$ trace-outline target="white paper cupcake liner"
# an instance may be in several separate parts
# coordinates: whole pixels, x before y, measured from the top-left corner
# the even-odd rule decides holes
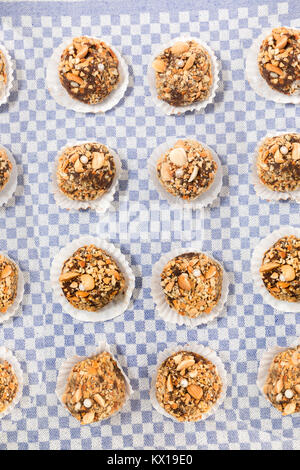
[[[264,352],[259,365],[257,380],[257,385],[259,390],[271,407],[273,406],[269,400],[265,396],[263,389],[268,377],[270,368],[274,358],[278,353],[285,351],[289,349],[298,346],[300,343],[299,338],[292,346],[286,347],[282,347],[276,346]],[[282,414],[277,410],[280,415]]]
[[[151,95],[156,105],[167,115],[184,113],[188,111],[199,111],[203,109],[214,100],[219,84],[219,72],[220,68],[216,57],[212,49],[198,37],[191,37],[187,35],[182,35],[182,36],[175,38],[160,46],[150,58],[147,74]],[[181,41],[191,41],[191,40],[195,41],[207,50],[207,51],[210,56],[212,67],[213,83],[211,87],[210,94],[206,100],[188,105],[184,106],[173,106],[157,97],[157,91],[155,81],[155,72],[152,66],[154,59],[167,48],[171,47],[175,43]]]
[[[209,314],[204,313],[196,318],[190,318],[187,316],[180,315],[176,310],[171,308],[167,302],[160,282],[161,278],[161,274],[166,264],[172,259],[181,254],[192,252],[197,252],[200,250],[194,250],[185,248],[175,249],[170,252],[163,255],[153,268],[151,282],[151,294],[156,305],[156,309],[159,315],[164,321],[179,325],[185,325],[192,328],[212,321],[222,314],[225,308],[225,304],[227,300],[229,289],[229,281],[228,276],[220,262],[214,259],[211,255],[206,253],[209,257],[220,265],[223,271],[223,276],[221,296],[216,306],[215,305]]]
[[[18,274],[17,293],[15,298],[12,304],[10,305],[5,313],[0,313],[0,324],[1,324],[7,321],[12,317],[16,315],[22,301],[24,293],[24,279],[23,274],[16,262],[10,258],[9,258],[7,254],[3,253],[0,254],[2,254],[8,259],[13,262],[16,266],[18,270]]]
[[[226,396],[227,384],[227,374],[225,368],[221,359],[217,356],[216,352],[205,346],[200,344],[186,344],[181,346],[177,345],[172,346],[158,353],[157,365],[150,372],[152,376],[152,379],[150,391],[150,398],[152,405],[158,413],[176,422],[179,422],[176,418],[169,414],[164,409],[159,403],[156,397],[156,380],[159,368],[164,361],[170,356],[177,352],[184,351],[190,351],[199,354],[214,364],[222,382],[222,390],[220,396],[215,404],[207,412],[202,414],[201,422],[217,412],[217,410],[223,402]],[[193,424],[196,422],[186,422],[185,423]]]
[[[300,190],[290,191],[285,192],[273,191],[269,188],[263,184],[259,178],[257,170],[257,161],[259,153],[259,148],[267,138],[273,137],[289,133],[297,133],[297,131],[287,130],[289,131],[283,131],[270,133],[265,136],[258,144],[255,150],[252,169],[251,175],[252,183],[257,194],[260,198],[265,199],[269,201],[273,201],[288,200],[290,199],[300,204]]]
[[[55,301],[61,304],[64,312],[67,313],[77,320],[87,322],[101,322],[113,319],[123,313],[127,308],[131,299],[135,283],[135,279],[132,271],[125,257],[117,247],[100,238],[91,236],[84,236],[75,240],[64,247],[59,252],[54,258],[51,266],[50,279],[53,290]],[[126,289],[125,294],[120,294],[109,303],[97,312],[92,312],[78,309],[74,307],[68,301],[64,295],[59,282],[59,279],[64,262],[78,249],[83,246],[93,244],[102,249],[115,260],[124,275],[126,284]]]
[[[0,363],[7,361],[12,367],[13,371],[17,377],[18,385],[18,389],[16,395],[10,404],[2,413],[0,411],[0,420],[9,414],[11,414],[16,405],[18,404],[22,396],[23,386],[23,373],[20,365],[18,361],[11,351],[2,345],[0,348]]]
[[[162,199],[167,200],[172,207],[180,208],[201,209],[213,203],[218,196],[221,190],[223,174],[221,161],[215,151],[205,144],[199,141],[199,142],[206,150],[210,151],[218,167],[214,180],[208,190],[202,194],[199,195],[196,199],[190,200],[185,200],[179,197],[173,195],[166,190],[158,178],[156,168],[158,159],[171,148],[175,144],[177,140],[186,138],[182,137],[175,140],[169,140],[163,143],[156,148],[148,160],[148,169],[150,176],[152,182]]]
[[[18,172],[16,163],[14,158],[11,152],[5,147],[0,144],[0,149],[5,151],[6,154],[12,165],[12,168],[10,176],[8,181],[2,191],[0,191],[0,207],[7,203],[11,198],[16,190],[17,186],[17,182]]]
[[[119,68],[120,80],[118,86],[101,102],[97,104],[88,104],[71,97],[66,90],[61,84],[59,77],[58,68],[60,62],[61,54],[68,45],[72,43],[73,38],[70,38],[62,43],[58,48],[54,50],[53,54],[48,63],[46,75],[46,82],[48,90],[55,101],[60,105],[68,109],[71,109],[76,112],[85,113],[104,113],[116,106],[123,97],[128,86],[129,78],[128,67],[124,59],[120,54],[117,49],[109,44],[109,46],[116,55],[119,62]],[[96,38],[106,43],[108,42],[101,38]]]
[[[260,241],[256,246],[253,252],[251,262],[251,271],[255,288],[257,293],[261,294],[265,302],[266,303],[281,312],[291,312],[300,313],[300,302],[291,302],[280,300],[272,296],[267,289],[264,284],[259,271],[265,252],[271,248],[279,239],[285,236],[295,235],[296,237],[300,238],[300,228],[290,226],[286,226],[272,232],[265,238]]]
[[[2,93],[0,93],[0,106],[8,101],[9,96],[13,85],[13,71],[14,69],[12,60],[9,53],[5,47],[5,46],[1,44],[0,46],[0,50],[1,50],[5,58],[6,68],[7,82]]]
[[[69,411],[63,402],[62,399],[65,391],[69,376],[74,366],[79,362],[84,360],[88,358],[99,354],[103,352],[107,352],[111,354],[113,358],[116,362],[124,377],[126,386],[126,398],[122,408],[118,410],[106,419],[109,419],[116,414],[122,411],[128,400],[133,393],[132,387],[128,378],[120,364],[114,356],[109,345],[105,342],[100,342],[98,346],[91,349],[86,357],[75,355],[65,360],[61,366],[59,370],[56,387],[56,394],[63,407]],[[96,423],[99,425],[99,422]]]
[[[254,41],[248,52],[246,59],[246,66],[245,71],[247,79],[250,85],[257,94],[267,100],[273,101],[279,103],[285,103],[300,104],[300,93],[295,94],[291,95],[286,95],[282,93],[271,88],[263,77],[261,76],[258,65],[258,56],[261,44],[265,38],[271,33],[273,28],[269,28],[271,29],[266,30],[256,39]]]
[[[55,161],[52,176],[52,183],[55,201],[61,208],[69,210],[91,209],[102,213],[106,212],[112,203],[118,182],[121,174],[122,164],[118,154],[113,150],[104,144],[108,148],[109,152],[113,155],[116,169],[116,172],[112,183],[108,191],[98,198],[90,201],[78,201],[67,197],[58,187],[56,174],[60,155],[66,150],[66,148],[87,143],[92,143],[92,141],[79,141],[75,142],[69,143],[60,150]]]

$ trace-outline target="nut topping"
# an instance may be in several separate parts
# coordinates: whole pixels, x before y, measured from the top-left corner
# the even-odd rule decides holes
[[[182,148],[177,148],[170,151],[169,158],[172,163],[179,167],[184,166],[187,162],[187,156],[185,150]]]
[[[284,277],[285,281],[292,281],[294,280],[296,275],[295,271],[293,267],[289,265],[283,265],[281,268],[282,273]]]
[[[201,387],[196,385],[191,385],[187,387],[187,390],[190,395],[197,400],[201,399],[203,395],[203,391]]]

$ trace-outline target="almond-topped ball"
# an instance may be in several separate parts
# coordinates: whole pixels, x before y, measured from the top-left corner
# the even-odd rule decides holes
[[[3,53],[0,49],[0,97],[3,95],[7,81],[7,77],[6,66],[5,58]]]
[[[98,311],[113,300],[120,294],[123,294],[126,288],[124,276],[114,259],[108,255],[105,251],[93,245],[86,245],[75,251],[72,256],[64,262],[59,280],[63,292],[67,300],[77,309],[89,311]]]
[[[113,156],[105,145],[98,143],[85,143],[66,148],[62,154],[60,155],[56,174],[59,189],[69,198],[74,200],[83,201],[95,200],[109,190],[113,182],[116,171],[115,161]]]
[[[283,134],[279,136],[269,137],[265,139],[259,149],[257,163],[256,161],[258,175],[261,182],[266,186],[273,191],[285,192],[286,191],[292,191],[300,189],[300,134]]]
[[[103,352],[97,355],[78,362],[73,368],[69,376],[68,380],[62,400],[69,411],[80,423],[84,425],[103,420],[108,418],[117,411],[121,409],[124,404],[126,397],[126,384],[124,376],[110,353]]]
[[[0,414],[8,408],[14,399],[17,393],[19,387],[17,378],[10,363],[6,361],[1,361],[0,357]]]
[[[279,27],[273,29],[271,34],[265,38],[261,45],[258,57],[258,62],[260,73],[270,87],[283,94],[291,95],[300,91],[300,31],[298,30],[283,27]]]
[[[104,42],[97,39],[85,37],[73,38],[73,42],[63,51],[59,66],[59,77],[62,85],[72,97],[88,104],[97,104],[104,100],[117,86],[120,80],[118,66],[119,64],[118,59],[110,47]]]
[[[6,185],[9,180],[11,174],[12,168],[12,164],[8,157],[6,152],[2,149],[0,149],[0,191],[2,191]]]
[[[174,146],[161,156],[157,163],[157,175],[161,183],[166,190],[173,195],[186,200],[191,200],[196,198],[209,189],[214,180],[218,166],[209,150],[204,148],[202,144],[194,140],[188,139],[183,140],[178,140]]]
[[[265,252],[260,270],[261,277],[266,287],[272,296],[280,300],[291,302],[300,302],[300,239],[295,236],[287,236],[279,239],[270,249]]]
[[[0,315],[6,312],[9,306],[13,304],[17,294],[18,276],[18,270],[16,264],[12,261],[4,256],[5,255],[0,254]]]
[[[164,268],[161,274],[161,284],[167,303],[181,315],[196,318],[201,315],[206,315],[210,313],[213,308],[218,302],[221,296],[223,276],[223,272],[221,266],[215,261],[203,253],[185,253],[170,260]]]
[[[180,351],[168,357],[161,365],[158,371],[156,379],[156,397],[161,407],[168,413],[179,421],[197,421],[202,419],[203,414],[208,412],[217,401],[220,396],[222,389],[222,382],[215,365],[210,361],[198,354],[187,351]]]
[[[300,345],[294,348],[290,348],[275,355],[269,370],[268,376],[263,390],[267,398],[275,408],[279,410],[284,416],[299,413],[300,409]]]
[[[174,106],[184,106],[207,99],[210,94],[213,81],[211,59],[207,50],[195,41],[188,41],[184,42],[176,42],[173,46],[166,49],[153,61],[152,66],[155,71],[156,77],[156,85],[158,98]]]

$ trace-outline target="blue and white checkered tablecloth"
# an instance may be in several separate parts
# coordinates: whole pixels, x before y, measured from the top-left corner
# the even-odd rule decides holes
[[[283,224],[299,224],[299,206],[291,202],[271,203],[258,199],[249,180],[252,154],[257,142],[268,131],[295,129],[300,116],[300,106],[274,104],[259,97],[250,88],[244,73],[246,51],[263,28],[279,24],[300,27],[300,1],[252,0],[194,1],[190,0],[88,1],[77,1],[12,1],[0,2],[0,40],[10,52],[16,66],[14,87],[7,104],[0,108],[0,142],[11,150],[17,162],[19,172],[17,193],[7,206],[0,209],[0,249],[18,261],[25,275],[25,296],[20,314],[0,327],[0,343],[13,350],[21,362],[25,378],[24,397],[14,413],[0,421],[0,449],[116,449],[120,448],[237,449],[300,449],[300,417],[282,417],[261,397],[255,384],[259,359],[265,349],[277,343],[284,346],[293,342],[299,333],[300,316],[280,313],[263,303],[261,296],[254,292],[250,272],[251,251],[260,239]],[[117,244],[131,263],[137,280],[133,301],[125,314],[104,323],[80,323],[62,312],[61,306],[53,301],[49,277],[51,259],[67,242],[83,234],[98,235]],[[48,58],[63,39],[82,34],[103,37],[121,51],[129,65],[131,84],[119,105],[104,115],[77,114],[56,104],[45,88],[45,69]],[[210,252],[224,264],[231,277],[231,283],[226,316],[217,321],[194,329],[167,324],[156,315],[150,293],[151,268],[161,254],[176,246],[190,247],[191,243]],[[219,353],[227,368],[229,379],[227,398],[215,416],[196,424],[176,423],[161,416],[152,407],[149,400],[150,368],[156,362],[157,352],[172,344],[196,341],[208,345]],[[166,116],[153,106],[146,77],[151,48],[182,33],[199,34],[214,50],[221,63],[222,88],[217,94],[215,102],[200,113],[177,116]],[[78,353],[86,355],[90,346],[105,339],[111,344],[133,383],[134,394],[126,408],[110,420],[82,428],[58,402],[55,393],[57,371],[65,357]],[[224,177],[221,194],[213,206],[200,212],[172,210],[160,199],[148,179],[147,159],[154,148],[167,138],[184,135],[194,136],[210,145],[218,154],[223,164]],[[77,213],[60,210],[55,204],[50,183],[53,162],[59,148],[76,139],[90,139],[102,141],[119,152],[124,172],[111,210],[103,216],[90,211]]]

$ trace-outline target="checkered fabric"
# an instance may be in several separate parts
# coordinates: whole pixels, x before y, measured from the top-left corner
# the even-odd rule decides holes
[[[253,149],[267,131],[295,129],[300,107],[268,102],[256,95],[245,79],[245,57],[247,50],[263,28],[279,24],[299,27],[299,0],[281,1],[270,0],[203,2],[199,8],[190,0],[173,0],[171,12],[168,0],[97,2],[88,0],[84,2],[0,2],[0,42],[6,45],[16,65],[14,88],[7,104],[0,108],[0,139],[13,153],[18,164],[18,189],[13,199],[0,212],[0,249],[19,262],[25,276],[25,296],[20,314],[0,327],[0,343],[13,350],[21,362],[25,378],[24,397],[14,413],[0,421],[0,449],[116,449],[120,448],[237,449],[299,449],[299,416],[282,418],[260,394],[256,386],[258,363],[265,349],[277,343],[284,346],[293,342],[299,333],[300,316],[273,311],[254,290],[250,272],[251,250],[263,236],[282,225],[299,223],[299,206],[291,202],[270,203],[258,199],[249,180]],[[104,323],[79,323],[63,312],[60,304],[54,303],[49,278],[51,259],[66,243],[83,234],[98,235],[118,245],[131,264],[136,277],[136,287],[131,305],[123,315]],[[83,34],[102,37],[121,51],[129,65],[130,85],[119,105],[104,115],[78,114],[57,105],[45,88],[45,68],[54,48],[65,38]],[[231,283],[226,315],[217,321],[194,329],[167,324],[156,314],[150,292],[151,268],[161,254],[176,246],[196,246],[211,253],[223,263],[231,278]],[[176,423],[163,417],[153,409],[149,400],[150,373],[159,351],[172,343],[200,342],[216,350],[226,365],[229,383],[227,398],[215,416],[195,424]],[[222,86],[213,102],[203,113],[167,116],[153,106],[146,77],[151,48],[181,33],[198,35],[211,46],[220,61]],[[75,353],[84,355],[101,339],[110,343],[132,382],[134,394],[122,412],[101,423],[83,427],[60,405],[55,394],[57,372],[64,358]],[[223,164],[224,177],[221,195],[212,206],[200,212],[171,210],[167,203],[159,198],[148,177],[147,159],[154,148],[168,137],[196,137],[215,149]],[[111,210],[102,216],[91,212],[70,213],[57,207],[51,190],[50,177],[55,156],[60,148],[75,139],[90,139],[102,141],[119,152],[124,170]]]

